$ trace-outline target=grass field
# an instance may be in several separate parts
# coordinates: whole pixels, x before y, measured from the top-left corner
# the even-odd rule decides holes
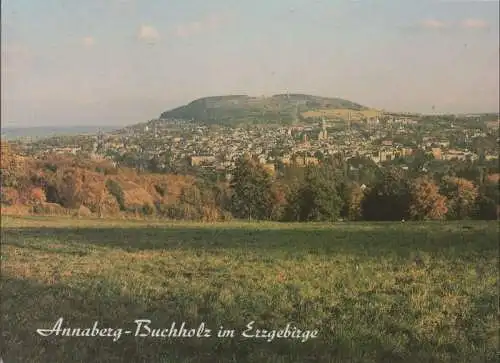
[[[226,224],[166,223],[72,219],[68,218],[2,217],[2,356],[5,362],[306,362],[430,362],[496,362],[498,346],[498,222],[429,223],[386,223],[292,224],[231,222]],[[212,337],[192,338],[135,337],[136,319],[150,319],[152,328],[169,328],[173,322],[196,328],[203,322],[212,330]],[[132,335],[123,335],[115,342],[112,337],[84,337],[38,336],[36,329],[50,329],[61,316],[65,327],[90,329],[97,320],[100,328],[130,329]],[[256,328],[281,329],[291,322],[299,329],[318,330],[318,337],[307,340],[276,338],[269,342],[261,338],[245,338],[240,335],[253,320]],[[235,337],[219,338],[215,336],[220,325],[235,330]]]

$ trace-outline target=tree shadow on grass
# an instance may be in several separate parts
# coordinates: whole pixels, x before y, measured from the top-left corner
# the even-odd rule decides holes
[[[191,298],[180,294],[173,296],[140,297],[121,294],[103,281],[99,288],[79,289],[61,284],[44,285],[34,281],[20,279],[5,275],[2,279],[2,345],[1,354],[5,362],[110,362],[174,362],[179,363],[196,362],[200,363],[233,362],[373,362],[443,362],[439,358],[443,351],[436,350],[428,341],[423,341],[411,336],[413,332],[389,322],[384,328],[397,335],[406,334],[412,339],[403,349],[396,349],[384,339],[384,332],[374,330],[370,333],[358,327],[343,335],[343,329],[335,329],[325,326],[321,327],[319,337],[303,343],[290,339],[275,339],[272,343],[242,338],[241,334],[246,324],[242,320],[220,321],[220,312],[216,311],[208,297],[198,304],[196,313],[188,313],[181,305]],[[185,322],[187,327],[196,329],[203,321],[212,331],[212,338],[170,338],[134,337],[136,326],[134,319],[152,319],[151,328],[169,328],[174,321],[178,324]],[[84,337],[38,336],[36,329],[50,329],[61,316],[64,320],[63,328],[92,328],[96,320],[99,328],[120,328],[131,331],[132,335],[123,334],[115,343],[112,337]],[[217,327],[221,324],[236,329],[236,336],[232,338],[215,338]],[[264,326],[272,329],[283,328],[270,322],[264,322]],[[449,361],[460,362],[462,357],[451,356]]]
[[[2,243],[18,247],[28,247],[43,250],[48,248],[45,243],[33,241],[47,239],[52,243],[63,244],[66,252],[69,243],[75,250],[65,253],[86,254],[84,246],[91,246],[107,248],[117,248],[130,252],[153,250],[187,250],[209,252],[236,249],[259,254],[279,253],[282,257],[307,254],[329,256],[337,254],[348,254],[354,257],[407,257],[414,252],[446,254],[451,257],[460,255],[464,259],[475,259],[479,256],[498,256],[497,232],[493,224],[486,224],[482,227],[464,229],[459,225],[453,224],[451,229],[444,224],[381,223],[361,224],[338,224],[331,228],[307,228],[296,225],[294,229],[288,225],[278,229],[261,227],[257,224],[239,228],[232,227],[231,224],[216,226],[187,226],[149,227],[139,226],[131,228],[74,228],[3,228]]]
[[[358,301],[350,301],[342,295],[336,309],[328,310],[328,316],[321,322],[319,338],[303,343],[292,340],[277,339],[271,342],[245,340],[238,334],[251,319],[270,329],[283,328],[282,321],[297,321],[297,310],[285,316],[265,318],[251,308],[235,305],[232,312],[225,311],[216,288],[205,295],[196,296],[188,289],[171,294],[162,293],[137,296],[124,294],[117,286],[100,277],[90,281],[71,281],[71,286],[57,283],[48,285],[11,276],[2,276],[2,324],[3,344],[1,354],[5,362],[203,362],[415,362],[470,361],[471,355],[465,359],[458,343],[452,339],[448,347],[416,335],[411,327],[401,327],[401,320],[411,323],[411,318],[394,319],[387,313],[388,322],[371,323],[350,321],[341,323],[342,315],[359,316],[370,309],[370,296],[365,297],[362,307]],[[179,250],[192,252],[225,253],[230,257],[235,249],[257,254],[255,258],[263,260],[271,255],[279,254],[281,258],[310,254],[335,258],[335,254],[350,254],[356,257],[407,257],[415,250],[451,258],[474,259],[498,256],[497,235],[493,225],[463,229],[460,225],[420,224],[363,224],[336,225],[331,228],[295,225],[276,229],[257,224],[238,228],[230,225],[200,227],[195,225],[159,227],[107,228],[2,228],[2,245],[82,256],[94,248],[112,248],[133,252],[156,250]],[[97,319],[99,326],[135,330],[134,319],[150,318],[154,328],[168,328],[174,322],[196,327],[204,321],[211,330],[221,326],[237,329],[237,336],[232,339],[200,338],[183,339],[137,338],[123,335],[116,343],[110,338],[39,337],[35,329],[52,327],[59,317],[63,317],[70,327],[91,328]],[[485,295],[487,311],[474,313],[474,321],[490,313],[492,297]],[[463,327],[471,327],[470,336],[477,335],[477,330],[468,319]],[[250,291],[243,297],[250,300],[257,297],[256,291]],[[277,308],[268,304],[257,307],[270,311]],[[394,335],[390,344],[385,339],[386,334]],[[477,345],[484,343],[484,337],[473,341]],[[305,329],[314,329],[319,327],[300,326]]]
[[[152,319],[151,328],[168,328],[175,321],[178,325],[185,321],[187,327],[196,328],[204,321],[212,331],[212,336],[216,335],[215,329],[221,322],[214,319],[213,307],[208,303],[198,306],[197,318],[181,312],[176,306],[177,302],[185,301],[188,297],[178,295],[164,299],[160,297],[145,302],[138,298],[108,292],[92,290],[84,291],[59,284],[43,285],[36,282],[6,276],[2,281],[2,320],[3,342],[1,354],[5,362],[132,362],[253,362],[257,360],[273,362],[324,362],[347,361],[356,354],[348,349],[353,345],[339,339],[332,345],[332,337],[324,337],[303,343],[290,339],[278,339],[272,342],[259,342],[242,338],[240,334],[245,324],[237,326],[235,338],[172,338],[134,337],[136,326],[134,319]],[[60,317],[64,318],[63,328],[92,328],[96,320],[99,328],[119,328],[132,331],[132,335],[123,335],[114,343],[112,337],[84,337],[38,336],[36,329],[50,329]],[[226,326],[231,326],[231,322],[224,322]],[[384,351],[382,347],[372,349]]]

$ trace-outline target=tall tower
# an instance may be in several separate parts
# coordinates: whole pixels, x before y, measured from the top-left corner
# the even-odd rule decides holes
[[[300,114],[299,103],[297,100],[295,107],[295,124],[298,124],[300,119]]]
[[[324,117],[322,118],[321,127],[321,131],[319,133],[318,138],[319,140],[323,140],[327,139],[328,135],[327,137],[326,121]]]

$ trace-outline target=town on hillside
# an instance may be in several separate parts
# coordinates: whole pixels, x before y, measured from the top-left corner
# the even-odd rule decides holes
[[[172,219],[205,220],[225,220],[229,218],[288,221],[440,219],[496,219],[500,210],[498,200],[498,152],[499,138],[498,115],[417,115],[386,113],[364,109],[330,111],[308,111],[291,123],[269,122],[253,122],[232,124],[182,119],[162,118],[109,132],[100,131],[95,134],[62,135],[32,140],[15,140],[2,143],[2,211],[20,205],[26,207],[26,213],[49,214],[75,212],[98,216],[115,215],[157,216]]]
[[[345,160],[362,159],[373,161],[377,165],[396,164],[403,169],[407,168],[416,155],[424,154],[437,165],[450,161],[476,162],[480,160],[493,161],[498,160],[498,119],[487,118],[480,116],[396,116],[380,114],[377,116],[354,121],[349,120],[330,120],[323,117],[287,126],[279,125],[251,124],[239,127],[212,125],[177,119],[160,119],[111,132],[100,132],[96,135],[56,136],[29,143],[18,143],[22,154],[40,157],[49,153],[78,155],[96,160],[110,160],[114,165],[153,171],[172,171],[185,165],[222,172],[229,178],[237,160],[244,155],[252,155],[271,172],[279,172],[284,165],[304,166],[319,163],[327,157],[340,153]],[[351,170],[356,171],[358,165],[351,165]]]

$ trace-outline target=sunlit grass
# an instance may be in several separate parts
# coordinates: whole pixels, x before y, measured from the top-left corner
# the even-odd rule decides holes
[[[398,223],[294,224],[238,222],[209,224],[195,223],[30,217],[32,218],[2,218],[2,319],[4,344],[1,351],[4,361],[49,362],[352,362],[495,362],[498,343],[498,272],[497,223],[475,222],[451,223]],[[171,339],[123,337],[115,343],[109,338],[40,337],[34,332],[40,328],[50,328],[60,316],[72,327],[91,327],[96,319],[101,326],[135,330],[134,319],[149,318],[155,328],[169,328],[174,321],[195,327],[204,321],[212,330],[221,327],[236,329],[237,335],[234,339]],[[319,337],[303,343],[295,340],[276,339],[271,342],[243,339],[239,334],[251,320],[268,329],[280,329],[290,322],[303,329],[320,329]]]

